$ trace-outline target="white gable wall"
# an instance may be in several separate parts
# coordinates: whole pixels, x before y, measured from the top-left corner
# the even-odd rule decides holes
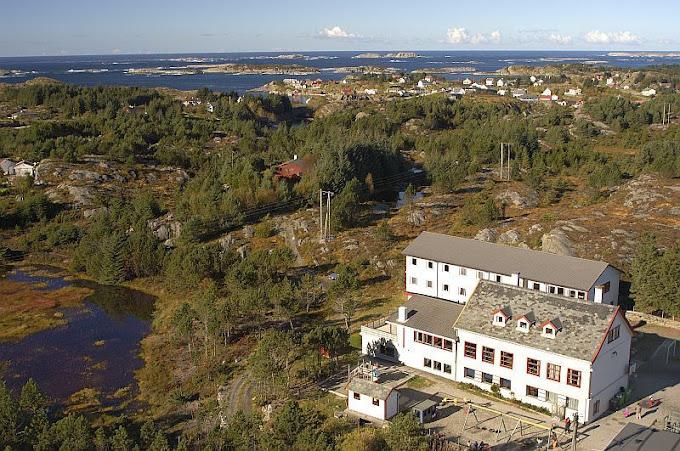
[[[595,302],[613,305],[618,305],[618,301],[620,277],[620,272],[611,266],[608,266],[598,278],[589,292],[588,299]],[[610,281],[610,290],[606,293],[600,293],[600,289],[595,288],[605,283]]]
[[[390,418],[398,413],[398,393],[395,389],[391,391],[386,400],[378,400],[378,405],[374,405],[372,397],[361,393],[357,393],[360,399],[355,399],[355,392],[348,390],[348,409],[361,414],[382,420],[385,420]]]
[[[593,419],[603,414],[608,408],[609,400],[619,392],[621,387],[628,388],[629,360],[632,335],[621,313],[618,313],[610,327],[610,331],[618,327],[619,337],[610,343],[606,337],[599,353],[592,366],[593,370],[591,382],[590,395],[593,401],[590,415]],[[595,413],[595,404],[599,399],[599,407]]]

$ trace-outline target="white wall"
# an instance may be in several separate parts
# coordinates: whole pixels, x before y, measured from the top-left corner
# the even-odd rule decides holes
[[[414,329],[401,325],[397,325],[397,348],[399,355],[399,361],[408,366],[446,378],[455,380],[456,372],[456,345],[455,340],[448,338],[440,337],[452,341],[453,349],[449,351],[414,341]],[[424,360],[425,358],[442,363],[441,370],[435,370],[433,362],[433,368],[428,368],[424,366]],[[444,372],[444,364],[451,365],[451,374]]]
[[[359,394],[360,398],[359,400],[354,399],[354,391],[348,391],[348,409],[360,413],[360,414],[383,420],[390,418],[398,413],[398,392],[393,389],[386,400],[379,400],[379,405],[373,405],[373,397],[362,394]]]
[[[588,299],[610,305],[618,305],[618,301],[620,277],[620,272],[611,266],[608,266],[599,277],[590,291]],[[608,280],[610,283],[610,290],[606,293],[603,294],[597,293],[601,290],[594,288],[607,282]]]
[[[481,371],[494,376],[493,383],[499,384],[500,377],[511,380],[511,391],[501,390],[503,396],[514,398],[526,403],[550,409],[553,403],[547,402],[545,391],[549,391],[558,395],[560,400],[564,401],[565,397],[579,399],[579,414],[582,421],[589,421],[587,414],[590,412],[589,401],[590,361],[576,359],[519,345],[457,329],[459,340],[457,354],[456,376],[458,381],[476,385],[489,391],[491,384],[481,382]],[[574,387],[566,384],[568,368],[581,371],[581,387]],[[536,376],[527,374],[527,357],[540,360],[540,376]],[[560,382],[549,380],[546,376],[548,363],[560,365]],[[495,360],[493,364],[482,362],[482,349],[483,345],[495,349]],[[513,368],[509,369],[500,366],[500,359],[501,351],[513,353]],[[466,341],[477,344],[477,359],[472,359],[464,356],[464,346]],[[535,398],[526,395],[526,385],[539,388],[539,397]],[[478,371],[474,380],[464,377],[464,368],[468,368]],[[515,323],[511,322],[505,327],[515,327]],[[559,335],[555,339],[559,341]]]
[[[438,284],[437,275],[437,263],[432,261],[413,257],[406,257],[406,291],[410,293],[420,294],[432,297],[437,297],[437,288]],[[432,268],[427,267],[430,262],[432,264]],[[429,281],[432,287],[427,287]],[[416,265],[412,264],[415,258]],[[412,282],[415,277],[415,283]]]
[[[620,333],[619,338],[610,343],[606,337],[602,346],[602,348],[593,364],[593,372],[591,380],[590,395],[593,407],[596,400],[600,400],[600,407],[597,413],[591,411],[590,415],[593,419],[603,414],[608,408],[609,400],[619,392],[620,387],[628,388],[628,378],[630,350],[632,335],[622,316],[618,313],[609,330],[618,327]]]

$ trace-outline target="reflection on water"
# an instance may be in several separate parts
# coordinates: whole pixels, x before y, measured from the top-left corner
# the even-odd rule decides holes
[[[20,388],[30,376],[34,378],[42,390],[53,399],[62,401],[75,392],[87,387],[93,388],[110,397],[118,389],[134,384],[134,371],[144,363],[138,356],[140,340],[150,331],[150,321],[153,310],[154,297],[129,288],[103,286],[93,282],[78,280],[70,281],[51,275],[36,275],[20,270],[15,270],[7,275],[8,279],[37,285],[44,290],[55,290],[69,285],[82,286],[92,289],[93,293],[86,298],[82,307],[61,309],[69,322],[64,326],[35,333],[19,341],[0,343],[0,361],[8,361],[8,367],[2,376],[11,388]],[[104,405],[116,402],[103,400]]]

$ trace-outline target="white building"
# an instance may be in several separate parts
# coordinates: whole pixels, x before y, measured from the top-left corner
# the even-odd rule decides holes
[[[561,418],[569,417],[578,412],[580,422],[590,422],[608,410],[609,401],[621,390],[628,387],[629,362],[632,331],[619,307],[569,299],[489,282],[482,282],[468,302],[454,325],[458,342],[456,376],[457,381],[470,383],[488,390],[495,384],[503,396],[548,409]]]
[[[474,82],[471,79],[467,78],[465,78],[462,82],[463,85],[468,86],[472,84]]]
[[[28,176],[33,177],[35,176],[35,165],[29,163],[25,161],[19,161],[14,167],[14,172],[17,177],[24,177]]]
[[[489,77],[490,78],[486,78],[485,83],[486,86],[494,86],[494,79]]]
[[[14,161],[7,159],[1,159],[0,162],[0,169],[4,175],[10,176],[15,174],[15,168],[16,164]]]
[[[657,93],[657,91],[656,90],[652,88],[649,88],[642,91],[641,90],[641,95],[645,96],[646,97],[652,97],[656,95]]]
[[[462,305],[439,299],[418,295],[409,295],[405,304],[394,313],[379,323],[361,327],[362,350],[364,354],[398,362],[449,379],[455,379],[455,366],[456,362],[455,335],[453,325],[463,309]]]
[[[353,377],[347,385],[348,395],[348,409],[363,415],[383,420],[387,420],[398,413],[399,396],[397,390],[389,385],[376,382],[358,377]]]
[[[620,276],[619,271],[605,262],[591,260],[508,246],[423,231],[402,253],[406,260],[406,292],[462,303],[466,302],[482,279],[567,297],[614,305],[618,303],[619,282]]]
[[[582,94],[582,90],[579,88],[569,88],[568,90],[564,92],[564,95],[573,97],[575,96],[579,96]]]
[[[503,78],[497,80],[496,85],[498,87],[504,87],[506,84]]]

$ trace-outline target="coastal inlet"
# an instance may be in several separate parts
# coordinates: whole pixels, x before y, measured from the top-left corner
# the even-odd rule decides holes
[[[33,378],[44,393],[54,402],[61,403],[74,410],[122,407],[135,397],[137,389],[133,373],[144,364],[139,356],[140,342],[149,331],[155,300],[153,296],[128,288],[105,286],[82,280],[71,280],[49,267],[12,269],[0,279],[0,307],[9,305],[14,301],[5,289],[9,286],[24,305],[22,312],[22,320],[34,315],[45,328],[12,337],[2,337],[0,344],[0,376],[12,390],[19,390],[29,378]],[[64,304],[60,303],[60,294],[67,296],[83,292],[87,294],[79,300],[69,297]],[[57,321],[52,323],[42,320],[46,312]],[[0,322],[12,316],[8,313]]]

